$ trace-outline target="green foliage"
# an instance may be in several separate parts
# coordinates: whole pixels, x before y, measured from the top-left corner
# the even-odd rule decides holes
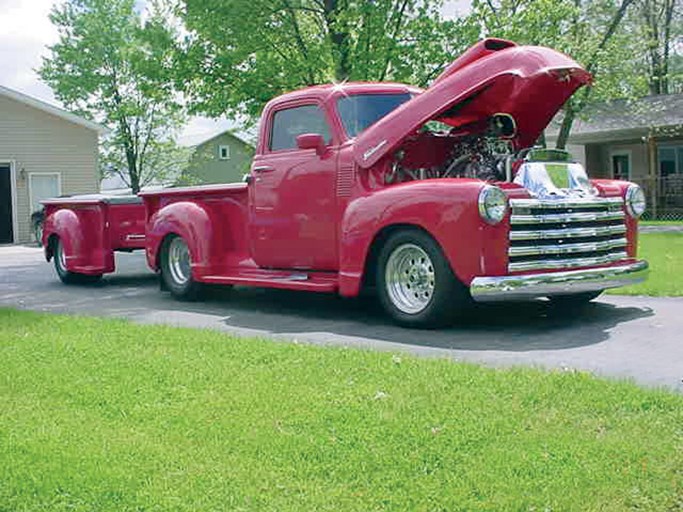
[[[474,0],[472,17],[478,21],[486,35],[508,38],[522,44],[530,44],[547,46],[568,54],[594,74],[592,100],[599,100],[634,96],[643,92],[643,80],[632,73],[622,73],[626,70],[633,71],[627,66],[637,44],[621,25],[601,48],[605,34],[623,2],[612,0],[587,1],[583,0],[504,0],[499,3]]]
[[[627,20],[629,31],[638,43],[640,51],[633,56],[635,62],[641,69],[646,70],[645,77],[648,83],[650,94],[666,94],[681,90],[683,86],[681,62],[681,43],[683,43],[683,11],[679,0],[637,0]]]
[[[403,355],[236,338],[217,332],[134,325],[130,323],[0,310],[0,489],[0,509],[28,511],[199,511],[222,510],[262,511],[577,510],[680,510],[683,487],[683,398],[676,393],[640,389],[631,384],[600,380],[580,371],[499,370]]]
[[[623,19],[635,0],[512,0],[490,1],[474,0],[473,5],[472,22],[478,24],[485,35],[508,38],[523,44],[538,44],[556,49],[570,55],[595,76],[593,84],[574,95],[566,104],[563,130],[558,141],[558,147],[563,148],[574,118],[592,101],[639,96],[645,94],[647,81],[642,72],[634,69],[632,56],[638,51],[638,43],[624,27]]]
[[[424,85],[439,73],[444,65],[478,37],[472,26],[440,19],[440,1],[401,0],[233,0],[180,1],[177,12],[189,31],[184,50],[176,59],[180,83],[193,101],[195,111],[217,116],[228,111],[245,115],[253,123],[266,102],[281,93],[310,85],[348,80],[393,80]]]
[[[163,10],[159,8],[151,13],[144,22],[133,0],[69,0],[55,5],[50,17],[60,34],[59,42],[50,47],[50,55],[44,59],[39,72],[42,79],[52,87],[57,97],[68,107],[111,128],[111,133],[104,147],[103,159],[104,172],[121,174],[136,192],[141,186],[163,177],[166,167],[153,167],[164,157],[158,154],[175,146],[172,136],[184,119],[182,106],[177,102],[173,86],[173,59],[176,36],[168,27]]]

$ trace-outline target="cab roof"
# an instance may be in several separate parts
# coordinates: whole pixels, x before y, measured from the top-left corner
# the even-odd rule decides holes
[[[405,93],[418,94],[422,92],[420,88],[400,83],[388,82],[346,82],[339,84],[333,83],[313,86],[283,94],[273,99],[266,106],[266,110],[280,104],[305,99],[314,99],[318,101],[325,102],[344,96],[358,94],[385,93],[396,94]]]

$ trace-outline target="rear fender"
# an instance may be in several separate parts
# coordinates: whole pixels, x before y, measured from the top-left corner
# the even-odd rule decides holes
[[[460,179],[428,180],[397,185],[356,200],[349,204],[342,221],[340,255],[340,293],[345,296],[353,296],[359,293],[372,251],[379,250],[382,239],[388,228],[413,226],[423,230],[433,237],[440,246],[458,279],[467,286],[476,275],[493,275],[504,272],[507,264],[507,220],[497,226],[489,226],[480,219],[477,206],[478,195],[484,183],[478,180]]]
[[[168,205],[155,212],[148,221],[146,237],[146,252],[148,265],[156,271],[160,269],[160,251],[164,240],[170,235],[177,235],[183,238],[188,244],[192,263],[192,274],[194,279],[210,273],[212,241],[214,237],[214,225],[208,211],[197,203],[186,201],[180,201]]]

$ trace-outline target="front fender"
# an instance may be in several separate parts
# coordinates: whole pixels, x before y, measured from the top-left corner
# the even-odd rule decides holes
[[[347,296],[356,295],[359,291],[373,242],[388,228],[399,225],[415,226],[427,232],[438,242],[458,279],[467,286],[475,276],[505,273],[507,246],[507,221],[493,227],[482,221],[478,213],[477,200],[484,183],[478,180],[464,179],[439,179],[407,183],[390,187],[352,201],[346,209],[342,222],[340,252],[340,294]]]
[[[214,224],[208,211],[196,203],[188,201],[180,201],[164,206],[153,214],[148,222],[146,236],[146,253],[148,264],[153,270],[159,270],[159,253],[163,240],[169,235],[174,234],[180,236],[187,242],[191,257],[193,278],[200,277],[208,272],[211,265],[211,245],[214,238]]]

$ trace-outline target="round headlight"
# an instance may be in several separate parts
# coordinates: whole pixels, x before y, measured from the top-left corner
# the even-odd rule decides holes
[[[487,185],[480,192],[478,200],[478,207],[481,218],[486,222],[493,225],[502,221],[507,213],[508,203],[507,197],[503,191],[498,187]]]
[[[638,218],[643,214],[646,208],[646,202],[645,195],[641,187],[635,184],[631,184],[628,188],[625,197],[625,203],[627,211],[631,217]]]

